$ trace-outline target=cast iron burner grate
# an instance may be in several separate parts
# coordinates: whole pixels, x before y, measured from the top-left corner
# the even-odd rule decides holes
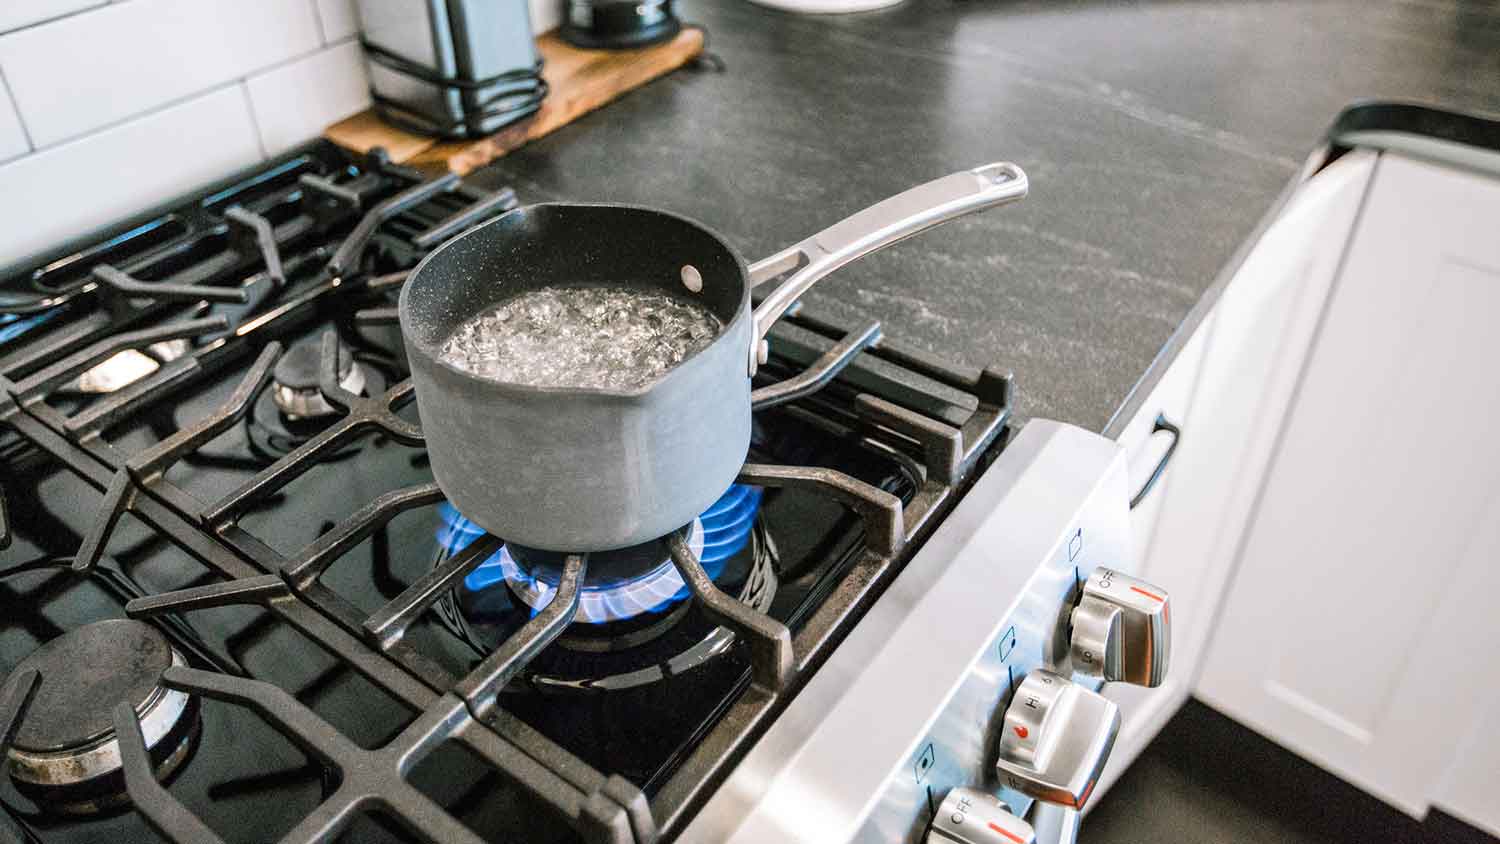
[[[204,568],[195,583],[150,595],[136,587],[122,591],[124,617],[152,622],[191,644],[189,614],[214,608],[253,606],[414,715],[374,748],[356,742],[291,691],[253,675],[204,646],[160,672],[160,686],[201,700],[231,703],[255,713],[327,771],[321,800],[279,839],[284,842],[332,841],[367,814],[379,813],[389,834],[433,842],[481,841],[480,834],[413,782],[427,763],[453,746],[588,842],[649,842],[672,837],[896,572],[1002,441],[1012,401],[1008,374],[957,370],[884,340],[876,322],[848,331],[793,308],[773,335],[773,354],[752,397],[757,414],[778,414],[907,468],[913,486],[903,497],[829,466],[746,463],[736,482],[774,492],[793,490],[838,504],[858,517],[860,539],[847,564],[823,573],[810,600],[784,620],[748,606],[720,590],[682,533],[664,538],[670,561],[690,590],[690,609],[731,633],[749,653],[749,674],[651,789],[591,765],[502,706],[502,692],[574,622],[590,560],[580,553],[564,557],[549,601],[467,670],[457,671],[411,642],[413,627],[502,546],[499,537],[480,536],[370,611],[325,581],[332,567],[363,542],[378,540],[401,515],[445,502],[436,483],[407,485],[380,493],[293,554],[279,551],[241,524],[248,515],[295,497],[294,483],[369,436],[420,450],[423,441],[409,380],[395,380],[382,391],[351,392],[340,377],[340,341],[389,328],[395,318],[389,297],[421,254],[447,237],[514,204],[510,191],[488,192],[449,176],[427,181],[379,156],[354,162],[321,145],[124,234],[50,263],[27,278],[33,293],[0,299],[11,328],[44,313],[49,316],[0,344],[0,425],[20,437],[0,444],[9,479],[19,466],[47,466],[104,494],[99,511],[70,560],[41,562],[76,578],[99,579],[114,568],[105,551],[129,521]],[[207,500],[173,479],[174,466],[207,459],[210,444],[247,419],[293,337],[320,320],[334,323],[320,334],[317,391],[331,410],[324,427],[263,465],[238,487]],[[130,701],[122,699],[110,715],[133,810],[168,840],[199,842],[222,839],[157,776]],[[133,453],[116,443],[115,432],[250,360],[218,407]],[[35,672],[18,671],[0,689],[0,752],[12,748],[40,680]],[[79,378],[122,355],[133,356],[139,375],[107,392],[79,396]]]

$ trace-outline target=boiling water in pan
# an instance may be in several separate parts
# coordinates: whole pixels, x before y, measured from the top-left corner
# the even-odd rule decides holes
[[[660,293],[622,287],[543,287],[503,301],[460,324],[442,346],[443,360],[481,377],[521,385],[629,389],[649,383],[713,341],[723,326],[716,316],[703,307]]]

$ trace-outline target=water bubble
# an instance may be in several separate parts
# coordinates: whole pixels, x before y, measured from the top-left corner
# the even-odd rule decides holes
[[[485,378],[523,385],[630,389],[649,383],[710,344],[722,328],[720,321],[704,307],[657,292],[623,287],[546,287],[504,301],[458,325],[440,350],[444,361]]]

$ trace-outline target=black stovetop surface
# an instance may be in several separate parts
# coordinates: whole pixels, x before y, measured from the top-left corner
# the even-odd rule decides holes
[[[139,617],[161,629],[188,665],[168,670],[164,684],[198,693],[202,728],[190,755],[164,783],[165,796],[132,781],[129,807],[83,817],[59,815],[0,775],[0,835],[40,841],[127,841],[201,837],[201,823],[223,840],[448,840],[465,832],[492,841],[652,840],[655,797],[758,678],[748,645],[690,599],[630,620],[536,631],[544,620],[499,583],[474,592],[454,576],[465,560],[444,538],[451,515],[431,479],[390,309],[400,278],[452,217],[451,230],[502,211],[514,202],[458,183],[413,200],[418,174],[318,144],[106,239],[0,281],[0,368],[0,472],[11,542],[0,556],[0,677],[49,640],[99,620]],[[850,569],[869,560],[868,519],[814,482],[765,489],[750,538],[716,574],[718,587],[786,626],[795,640],[811,616],[842,595]],[[857,398],[882,377],[849,369],[849,379],[757,414],[750,463],[836,471],[902,505],[956,485],[929,477],[921,445],[906,433],[858,423]],[[337,411],[322,419],[288,422],[271,397],[276,352],[309,347],[324,355],[333,335],[346,344],[367,380],[358,398],[328,396]],[[338,271],[327,265],[361,218],[395,195],[409,198]],[[114,393],[80,393],[77,388],[127,363],[156,371]],[[153,298],[148,288],[104,284],[87,269],[105,262],[142,284],[200,285]],[[819,353],[774,357],[756,385],[791,376]],[[934,383],[934,416],[963,416],[974,406]],[[248,291],[250,303],[205,303],[201,286]],[[285,284],[270,278],[266,232],[284,268]],[[270,224],[262,229],[224,216],[237,205]],[[512,661],[498,653],[521,639],[538,646]],[[142,330],[125,351],[99,344]],[[383,628],[394,606],[411,617]],[[0,693],[0,739],[8,715]],[[912,404],[904,386],[890,397]]]

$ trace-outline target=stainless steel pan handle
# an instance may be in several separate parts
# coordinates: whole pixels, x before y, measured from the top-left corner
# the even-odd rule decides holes
[[[766,334],[783,313],[815,283],[846,264],[931,227],[980,210],[1023,198],[1028,192],[1027,177],[1020,167],[1010,163],[995,163],[953,174],[915,187],[877,203],[804,240],[750,266],[749,271],[752,288],[792,271],[792,275],[766,298],[753,312],[755,325],[749,353],[749,371],[753,375],[759,363],[764,363]]]

